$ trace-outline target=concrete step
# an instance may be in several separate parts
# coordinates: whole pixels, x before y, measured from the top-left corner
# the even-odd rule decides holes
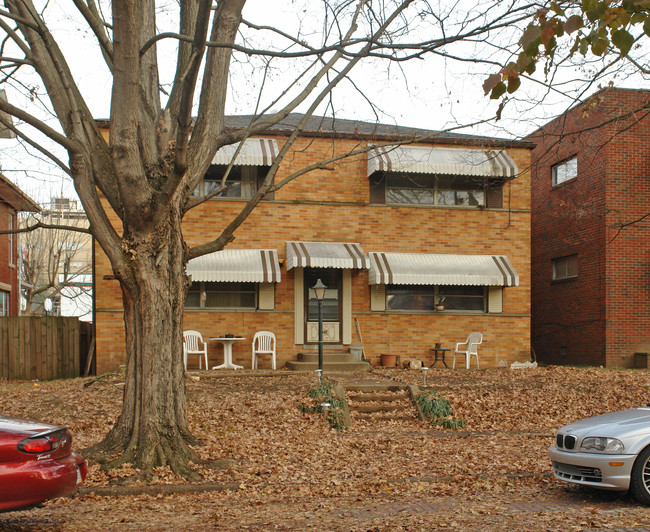
[[[366,393],[383,392],[390,392],[403,391],[408,392],[411,387],[409,385],[399,384],[395,384],[392,383],[388,384],[353,384],[345,385],[345,392],[362,392]]]
[[[354,400],[356,402],[392,401],[395,396],[393,395],[377,393],[362,393],[360,394],[349,394],[350,399]],[[406,394],[402,395],[399,397],[411,399],[407,394]]]
[[[339,363],[358,362],[351,353],[343,351],[336,352],[323,352],[323,359],[324,363]],[[308,352],[310,353],[301,353],[298,357],[298,361],[314,363],[318,364],[318,353]]]
[[[357,362],[353,361],[347,362],[330,362],[324,357],[323,366],[324,373],[355,372],[370,370],[370,365],[365,362]],[[312,361],[288,361],[285,365],[288,369],[296,371],[312,372],[318,370],[318,361]]]
[[[380,423],[388,421],[413,421],[419,419],[417,409],[411,398],[411,389],[408,385],[387,384],[383,385],[354,385],[346,386],[345,390],[348,400],[348,407],[353,420],[370,424]]]
[[[418,419],[417,415],[401,414],[389,414],[385,413],[383,414],[355,414],[354,420],[359,421],[364,421],[368,423],[380,423],[386,421],[417,421]]]
[[[404,405],[394,404],[379,404],[375,405],[361,405],[350,407],[350,411],[361,413],[390,412],[400,411],[404,409]]]

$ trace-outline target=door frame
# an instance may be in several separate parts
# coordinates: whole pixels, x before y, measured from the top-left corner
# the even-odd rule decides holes
[[[345,345],[350,345],[351,341],[352,323],[352,285],[351,281],[352,275],[350,269],[341,269],[341,280],[339,305],[340,322],[339,343]],[[306,345],[306,326],[307,322],[305,308],[305,291],[304,268],[300,267],[293,268],[294,276],[294,341],[296,345]]]
[[[332,273],[336,276],[337,290],[337,321],[323,321],[323,326],[324,332],[323,339],[323,344],[338,344],[342,343],[342,302],[343,292],[342,288],[343,280],[342,270],[333,268],[304,268],[303,275],[307,277],[307,270],[323,271],[327,270],[327,274]],[[318,343],[318,339],[310,341],[309,332],[309,324],[317,323],[317,320],[313,321],[309,321],[309,292],[311,287],[305,281],[303,291],[304,297],[303,301],[304,307],[304,322],[305,332],[304,330],[305,345],[313,345]],[[328,341],[326,332],[332,323],[338,324],[338,338]],[[323,278],[322,274],[315,277]]]

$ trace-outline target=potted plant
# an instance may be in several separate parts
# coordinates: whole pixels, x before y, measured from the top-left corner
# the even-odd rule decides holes
[[[436,298],[435,305],[435,309],[438,311],[443,311],[445,307],[444,302],[446,298],[444,296],[440,296]]]

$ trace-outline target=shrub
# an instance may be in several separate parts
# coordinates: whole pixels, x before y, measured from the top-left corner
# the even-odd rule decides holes
[[[426,391],[416,395],[416,401],[421,411],[433,426],[441,426],[444,428],[456,429],[462,427],[466,424],[465,420],[452,418],[453,414],[450,401],[443,396],[439,395],[437,391]]]

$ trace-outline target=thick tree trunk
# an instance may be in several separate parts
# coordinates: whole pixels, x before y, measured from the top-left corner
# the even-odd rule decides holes
[[[163,223],[147,234],[130,233],[127,253],[131,254],[131,267],[126,278],[120,279],[123,296],[127,359],[126,382],[121,415],[112,429],[103,441],[86,451],[86,455],[111,467],[130,461],[147,475],[154,467],[168,465],[175,471],[187,477],[193,474],[187,462],[196,455],[189,445],[194,441],[188,429],[186,413],[185,376],[182,352],[183,307],[188,284],[185,272],[185,253],[181,230],[181,218],[176,209]]]

